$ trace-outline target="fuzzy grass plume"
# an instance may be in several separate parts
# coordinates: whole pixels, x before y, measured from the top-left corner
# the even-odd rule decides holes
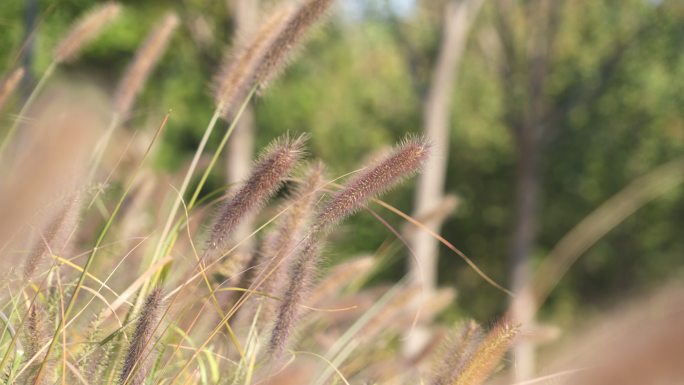
[[[258,258],[254,265],[258,267],[260,272],[254,279],[250,286],[255,286],[263,279],[265,280],[258,290],[277,295],[283,288],[289,264],[282,261],[289,256],[296,247],[297,242],[302,239],[313,216],[314,206],[319,195],[318,190],[324,181],[325,167],[322,162],[316,162],[307,169],[302,181],[291,196],[282,206],[282,210],[286,210],[278,220],[272,233],[267,236],[261,252],[257,254]],[[262,310],[262,318],[268,319],[274,313],[273,301],[268,301]]]
[[[313,283],[318,265],[321,246],[322,242],[318,239],[313,237],[308,237],[301,252],[291,266],[287,288],[283,293],[283,299],[279,307],[275,323],[271,335],[269,346],[269,351],[273,358],[279,358],[284,350],[301,314],[300,306],[306,302],[308,296]]]
[[[481,385],[488,379],[496,368],[513,341],[514,337],[518,334],[519,328],[510,324],[508,321],[504,320],[496,324],[482,340],[471,354],[458,358],[463,361],[457,373],[452,373],[453,376],[451,380],[444,383],[452,385]]]
[[[122,118],[126,117],[135,101],[136,97],[142,89],[146,81],[157,63],[163,55],[175,30],[179,23],[179,17],[174,13],[168,13],[158,25],[152,31],[137,51],[135,57],[127,69],[115,92],[114,103],[115,109]]]
[[[263,153],[253,168],[250,176],[242,187],[241,187],[232,195],[221,209],[213,227],[203,257],[213,259],[225,248],[232,234],[242,220],[251,212],[258,209],[283,185],[284,181],[299,161],[303,153],[303,147],[307,137],[302,135],[295,139],[290,139],[288,135],[273,142]]]
[[[48,318],[46,312],[40,303],[35,302],[30,305],[27,317],[25,321],[23,333],[25,363],[29,367],[23,368],[24,372],[16,382],[30,384],[35,383],[36,372],[44,356],[44,352],[40,349],[48,342],[52,332],[50,328],[51,323]],[[42,380],[35,385],[49,384],[51,380],[52,365],[46,371],[50,374],[42,376]]]
[[[227,118],[229,113],[234,110],[239,101],[245,97],[253,83],[256,70],[267,54],[271,44],[285,24],[293,8],[289,5],[283,5],[277,9],[264,21],[262,25],[246,43],[238,42],[235,48],[226,55],[218,72],[214,79],[216,104],[222,108],[222,117]]]
[[[304,41],[312,27],[324,16],[334,3],[334,0],[306,0],[298,6],[297,10],[293,13],[287,21],[285,26],[270,44],[266,51],[267,53],[259,64],[255,76],[257,84],[262,88],[266,87],[283,69],[292,55]]]
[[[157,288],[152,291],[147,297],[143,306],[125,358],[122,370],[119,379],[119,385],[142,385],[145,381],[150,369],[150,365],[153,360],[153,354],[154,336],[163,311],[163,297],[161,289]]]
[[[429,146],[425,139],[419,138],[407,138],[387,157],[362,171],[346,183],[342,189],[334,195],[327,205],[322,209],[317,219],[317,226],[323,229],[331,228],[360,209],[369,200],[389,190],[407,178],[418,172],[423,166],[429,155]]]
[[[480,326],[473,321],[469,321],[457,330],[452,337],[449,337],[443,347],[443,352],[438,359],[436,366],[435,376],[431,385],[451,385],[457,380],[467,364],[471,360],[474,353],[483,336]]]
[[[289,277],[290,282],[278,312],[278,317],[273,328],[269,348],[272,355],[278,357],[283,351],[300,315],[300,308],[308,299],[320,258],[319,254],[326,235],[320,230],[329,230],[363,206],[368,200],[390,189],[406,178],[418,172],[427,158],[429,152],[427,142],[422,139],[411,138],[404,141],[388,156],[346,183],[340,191],[334,195],[318,214],[315,221],[295,257]]]
[[[79,19],[71,28],[69,32],[56,47],[53,57],[54,62],[58,63],[71,61],[77,58],[83,47],[96,38],[104,29],[109,24],[120,14],[121,8],[120,4],[113,2],[109,2],[93,9]]]

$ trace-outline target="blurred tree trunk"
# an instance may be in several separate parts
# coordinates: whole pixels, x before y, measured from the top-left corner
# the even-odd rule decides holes
[[[255,121],[253,108],[248,106],[238,123],[227,144],[226,163],[226,180],[231,186],[243,181],[249,176],[254,154]],[[252,34],[258,25],[259,13],[259,0],[227,0],[229,6],[232,10],[235,20],[235,36],[239,39]],[[241,241],[248,237],[252,230],[252,221],[248,220],[243,222],[236,231],[234,236],[236,241]],[[254,242],[250,239],[242,244],[238,251],[247,253],[251,251]]]
[[[516,165],[514,211],[509,257],[510,265],[510,286],[517,296],[511,305],[511,315],[527,329],[533,328],[536,308],[533,291],[525,289],[531,278],[531,266],[530,259],[537,242],[542,180],[540,164],[550,128],[547,123],[552,120],[546,97],[546,84],[552,43],[558,27],[558,16],[561,0],[536,0],[526,3],[509,0],[502,0],[497,5],[497,27],[503,53],[500,65],[500,72],[505,96],[506,118],[516,149]],[[535,368],[534,344],[530,341],[521,341],[513,347],[515,381],[529,380],[533,375]]]
[[[441,45],[428,92],[424,103],[423,118],[423,128],[425,136],[433,145],[432,154],[419,178],[415,198],[414,218],[422,220],[424,225],[439,234],[445,215],[429,215],[444,206],[445,198],[444,191],[448,160],[449,133],[451,114],[451,106],[455,87],[470,28],[482,5],[484,0],[450,0],[445,4],[444,19]],[[421,284],[423,288],[423,299],[432,298],[437,284],[438,241],[425,231],[415,231],[408,240],[416,257],[409,258],[409,272],[412,282]],[[407,354],[415,353],[421,348],[426,339],[426,332],[417,328],[407,338],[405,348]]]

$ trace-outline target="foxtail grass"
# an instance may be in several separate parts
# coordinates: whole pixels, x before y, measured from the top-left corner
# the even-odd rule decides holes
[[[477,346],[481,341],[483,337],[482,331],[479,325],[473,321],[468,321],[456,331],[446,341],[442,346],[443,352],[439,354],[438,361],[434,364],[436,365],[435,376],[431,383],[433,385],[451,385],[458,379],[465,367],[472,358]]]
[[[283,5],[277,9],[264,21],[262,25],[247,42],[235,41],[235,47],[226,54],[219,70],[215,76],[214,87],[215,98],[217,106],[225,106],[222,116],[226,119],[237,103],[245,97],[253,85],[256,70],[265,57],[272,42],[283,28],[293,9],[290,5]]]
[[[290,282],[288,287],[285,291],[286,295],[279,308],[269,345],[269,350],[274,357],[280,356],[284,350],[292,333],[299,316],[301,306],[308,298],[320,259],[319,254],[323,244],[326,232],[361,208],[370,199],[394,187],[402,181],[420,170],[429,154],[429,147],[424,139],[411,138],[405,140],[390,154],[348,181],[344,185],[320,210],[308,234],[302,242],[301,252],[295,255],[289,278]]]
[[[213,260],[225,249],[233,232],[248,213],[261,208],[274,193],[283,185],[285,178],[289,176],[291,172],[303,155],[303,147],[307,137],[303,136],[293,139],[286,136],[273,142],[263,153],[255,165],[249,178],[228,200],[220,210],[212,229],[203,255],[203,259]]]
[[[371,199],[389,190],[422,169],[429,154],[429,145],[425,139],[409,137],[396,147],[392,153],[377,163],[365,169],[346,183],[340,191],[336,193],[320,212],[317,219],[316,226],[321,229],[330,229],[360,209]]]
[[[67,62],[75,60],[85,46],[99,36],[106,26],[112,22],[119,14],[121,10],[121,6],[117,3],[113,2],[108,2],[93,9],[83,16],[72,26],[67,34],[56,47],[53,54],[53,62],[58,63]]]
[[[287,277],[286,272],[290,262],[285,260],[295,248],[297,243],[306,232],[307,227],[312,219],[316,201],[320,194],[319,190],[322,186],[326,167],[321,162],[317,162],[308,168],[301,182],[292,195],[282,206],[284,213],[276,222],[274,230],[266,236],[261,252],[256,255],[260,256],[255,262],[254,266],[258,268],[260,272],[250,284],[251,288],[258,289],[267,293],[275,294],[281,291]],[[262,307],[262,318],[269,319],[273,315],[272,300]],[[261,279],[265,281],[259,285]]]
[[[323,17],[335,2],[335,0],[304,0],[286,22],[285,26],[280,30],[278,34],[267,47],[266,53],[256,69],[255,74],[255,80],[260,89],[264,89],[276,77],[281,73],[290,60],[292,56],[304,42],[309,35],[311,28],[315,26]]]
[[[155,332],[157,330],[163,310],[163,297],[161,289],[156,288],[146,298],[133,335],[125,357],[123,367],[119,379],[119,385],[142,385],[148,375],[153,358],[153,351]]]
[[[496,324],[482,340],[474,351],[469,356],[463,357],[459,357],[463,362],[460,369],[447,384],[454,385],[481,385],[489,378],[498,365],[503,355],[507,352],[519,330],[518,326],[513,326],[508,321],[504,320]]]

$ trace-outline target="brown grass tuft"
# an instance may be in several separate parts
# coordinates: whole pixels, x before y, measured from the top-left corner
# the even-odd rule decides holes
[[[302,44],[311,28],[322,18],[331,7],[335,0],[305,0],[297,9],[287,21],[285,26],[271,43],[266,51],[267,53],[259,64],[255,75],[257,84],[262,88],[266,87],[269,82],[280,73],[297,47]]]
[[[293,8],[289,4],[280,7],[271,14],[248,41],[236,43],[236,47],[226,55],[218,72],[214,79],[214,88],[216,104],[222,107],[222,116],[226,118],[237,107],[237,103],[246,96],[252,86],[256,69],[267,53],[273,41],[288,20]]]
[[[154,289],[148,296],[145,301],[125,358],[119,381],[119,385],[142,385],[145,381],[153,359],[152,355],[154,342],[154,335],[161,317],[163,309],[163,297],[161,289]]]
[[[23,78],[25,74],[25,70],[23,67],[19,67],[10,73],[3,81],[0,85],[0,111],[4,106],[4,105],[15,90]]]
[[[253,168],[251,175],[245,183],[227,202],[220,211],[219,215],[212,229],[211,234],[202,259],[215,259],[225,246],[239,223],[251,212],[261,207],[282,185],[284,180],[302,157],[304,144],[307,139],[304,135],[293,140],[288,136],[284,136],[271,144],[263,153]]]
[[[281,210],[286,210],[277,221],[273,232],[268,235],[254,265],[258,269],[259,273],[254,279],[250,286],[255,287],[261,280],[265,279],[259,290],[276,295],[284,289],[285,281],[289,263],[282,260],[289,257],[305,234],[307,229],[313,217],[314,206],[319,195],[319,190],[324,180],[325,168],[324,163],[317,162],[308,168],[301,182],[292,195],[282,206]],[[262,308],[261,319],[271,319],[274,312],[274,301],[267,301]]]
[[[449,385],[454,383],[464,369],[466,364],[471,360],[474,352],[482,338],[482,332],[480,326],[471,320],[458,329],[454,335],[448,338],[436,363],[436,368],[434,380],[432,382],[433,385]]]
[[[317,237],[309,235],[306,239],[301,252],[291,266],[287,288],[283,293],[283,299],[280,305],[269,343],[269,351],[274,358],[278,359],[283,352],[301,314],[300,306],[304,303],[310,291],[315,274],[318,265],[321,242]]]
[[[163,55],[173,34],[179,23],[178,16],[174,13],[169,13],[163,19],[152,31],[137,51],[134,59],[128,67],[122,79],[119,83],[114,98],[114,105],[117,112],[122,118],[126,117],[135,101],[136,97],[142,89],[147,79],[150,75],[155,65]]]
[[[447,383],[453,385],[481,385],[488,379],[499,364],[503,356],[510,346],[514,338],[518,333],[519,329],[517,326],[513,326],[505,320],[499,322],[484,338],[477,348],[467,360],[452,381]]]
[[[370,199],[392,188],[405,179],[419,171],[423,166],[429,154],[429,146],[423,138],[407,138],[389,156],[366,169],[346,183],[341,191],[336,193],[318,215],[317,226],[323,229],[328,229],[334,226],[358,210]]]
[[[120,4],[113,2],[108,2],[91,10],[79,19],[71,28],[69,32],[61,41],[58,45],[54,53],[53,59],[56,63],[72,61],[77,57],[83,47],[98,36],[104,28],[118,16],[121,10]]]
[[[25,361],[29,366],[16,382],[21,383],[33,384],[37,370],[44,356],[44,352],[41,352],[41,348],[48,342],[51,336],[50,325],[46,312],[38,302],[33,302],[29,310],[24,325],[23,336],[25,352],[24,353]],[[50,383],[50,376],[43,376],[42,381],[35,385],[41,385]],[[47,370],[50,372],[51,368]]]

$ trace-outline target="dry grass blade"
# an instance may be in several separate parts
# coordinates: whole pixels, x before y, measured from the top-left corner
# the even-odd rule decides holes
[[[605,202],[581,221],[556,244],[536,273],[533,281],[526,290],[533,290],[536,300],[536,305],[540,306],[563,275],[575,261],[605,235],[646,204],[670,191],[684,182],[684,160],[680,158],[663,165],[638,178]]]
[[[119,14],[121,10],[121,6],[118,3],[110,2],[95,8],[80,18],[71,28],[69,32],[61,41],[55,50],[53,59],[56,63],[72,61],[78,56],[84,46],[97,37],[107,25],[113,21]]]

